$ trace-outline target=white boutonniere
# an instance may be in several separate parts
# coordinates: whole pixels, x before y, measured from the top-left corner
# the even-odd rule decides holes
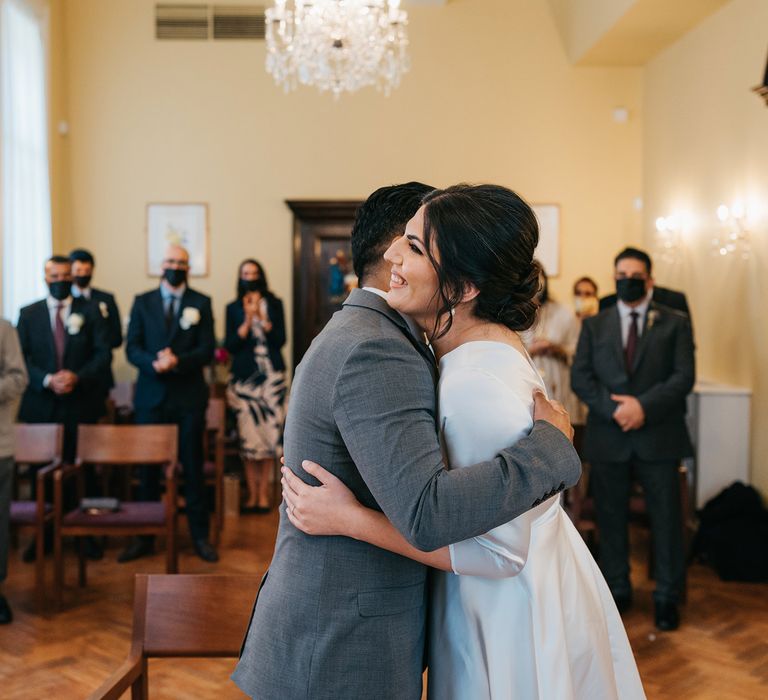
[[[193,307],[185,307],[182,312],[179,324],[182,330],[187,330],[199,323],[201,318],[199,310]]]
[[[68,317],[66,322],[68,333],[71,335],[77,335],[80,331],[85,323],[85,319],[81,314],[77,313],[71,313]]]
[[[106,302],[102,301],[100,302],[99,303],[99,307],[101,314],[104,319],[107,319],[109,316],[108,306],[107,306]]]
[[[647,330],[650,330],[659,318],[659,312],[656,310],[651,310],[648,312],[647,323]]]

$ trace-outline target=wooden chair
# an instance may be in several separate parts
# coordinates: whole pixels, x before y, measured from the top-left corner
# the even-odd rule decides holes
[[[146,700],[148,696],[148,659],[160,657],[238,657],[248,625],[261,578],[254,576],[230,575],[178,575],[174,576],[137,574],[135,584],[132,640],[129,656],[119,669],[90,696],[90,700],[117,700],[130,688],[132,700]]]
[[[223,481],[225,457],[226,406],[224,398],[209,398],[206,414],[206,428],[204,436],[204,477],[206,486],[214,486],[214,514],[212,532],[212,540],[214,544],[218,544],[220,540],[220,534],[223,527]]]
[[[60,608],[64,581],[62,541],[65,536],[79,537],[79,586],[86,586],[85,536],[126,535],[166,535],[166,572],[172,574],[178,572],[177,537],[176,482],[178,429],[176,425],[137,425],[121,426],[99,425],[81,425],[78,429],[77,457],[76,464],[59,469],[54,475],[55,563],[55,587],[56,605]],[[73,476],[77,479],[78,500],[84,494],[83,469],[84,464],[117,465],[122,467],[145,466],[165,469],[166,489],[164,497],[160,502],[123,502],[116,513],[91,514],[75,509],[65,514],[63,503],[63,480]]]
[[[35,501],[12,501],[10,508],[10,525],[20,529],[34,530],[36,547],[35,576],[36,601],[39,611],[45,608],[45,562],[44,549],[46,524],[52,523],[54,516],[53,505],[46,501],[46,482],[60,466],[63,436],[63,427],[58,424],[16,424],[15,429],[15,446],[14,459],[17,465],[22,464],[33,466],[44,465],[36,471]]]
[[[593,555],[597,556],[597,549],[595,545],[595,536],[599,537],[596,519],[594,498],[587,494],[589,471],[586,467],[578,484],[567,491],[565,507],[575,526],[585,540]],[[680,464],[678,470],[680,491],[681,521],[686,562],[691,531],[688,474],[687,466]],[[650,528],[645,499],[641,489],[638,484],[633,484],[629,505],[629,521]],[[651,536],[649,540],[648,565],[648,579],[654,579],[654,558],[653,541]],[[685,602],[687,595],[687,572],[680,601]]]

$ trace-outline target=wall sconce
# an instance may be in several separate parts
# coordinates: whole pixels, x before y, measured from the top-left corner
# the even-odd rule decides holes
[[[655,223],[656,231],[656,240],[658,253],[658,257],[664,262],[668,264],[674,264],[680,261],[682,251],[682,238],[683,226],[680,216],[672,215],[670,216],[657,218]]]
[[[747,224],[747,219],[744,205],[737,201],[730,208],[724,204],[719,205],[716,211],[721,230],[712,240],[712,255],[724,257],[731,255],[737,255],[743,259],[748,259],[751,253],[750,234]]]

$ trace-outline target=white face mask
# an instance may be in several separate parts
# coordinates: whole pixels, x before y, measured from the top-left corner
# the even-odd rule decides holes
[[[588,297],[574,297],[574,306],[576,313],[582,316],[591,316],[596,314],[599,309],[599,303],[597,297],[593,296]]]

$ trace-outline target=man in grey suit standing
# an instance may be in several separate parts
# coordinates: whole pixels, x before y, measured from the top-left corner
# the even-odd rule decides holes
[[[14,426],[19,400],[28,384],[28,376],[26,366],[16,331],[8,321],[0,318],[0,584],[5,580],[7,572],[10,508],[14,470]],[[5,597],[0,592],[0,625],[12,622],[12,611]]]
[[[296,372],[285,434],[285,461],[305,482],[319,483],[297,466],[305,459],[316,461],[345,482],[363,505],[383,511],[408,541],[419,549],[430,550],[485,533],[578,481],[581,463],[569,439],[571,430],[566,414],[547,405],[542,409],[555,424],[538,419],[530,435],[491,461],[453,472],[445,469],[436,430],[435,361],[429,349],[412,335],[407,320],[390,308],[382,297],[389,286],[389,267],[382,254],[420,206],[422,197],[433,189],[419,183],[377,189],[358,211],[352,234],[353,259],[362,289],[355,290],[314,341]],[[249,695],[260,700],[351,700],[355,699],[416,700],[421,697],[427,602],[427,566],[350,538],[308,536],[296,529],[282,511],[274,558],[262,584],[240,660],[232,678]]]
[[[632,593],[629,575],[628,523],[631,473],[641,482],[651,523],[655,557],[655,624],[661,630],[674,630],[679,624],[677,605],[684,580],[685,570],[678,473],[679,461],[693,452],[685,421],[686,397],[693,387],[695,375],[694,344],[688,315],[654,302],[651,258],[639,249],[627,248],[615,259],[615,277],[619,303],[584,321],[572,368],[572,389],[589,408],[584,444],[585,457],[591,464],[591,480],[600,535],[600,567],[621,612],[631,607]]]

